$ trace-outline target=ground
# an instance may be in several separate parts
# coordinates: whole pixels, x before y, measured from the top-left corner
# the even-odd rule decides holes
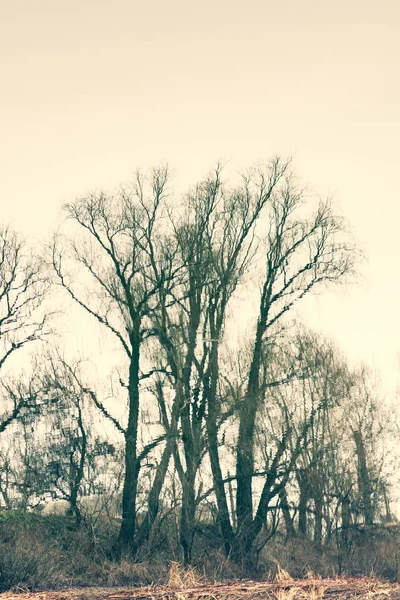
[[[10,591],[0,594],[0,600],[254,600],[321,600],[325,599],[334,600],[367,599],[375,600],[386,599],[400,600],[400,584],[390,584],[371,578],[349,578],[323,579],[311,577],[303,580],[271,582],[242,581],[226,584],[205,584],[193,586],[170,585],[163,587],[97,588],[93,587],[83,588],[71,588],[60,591],[47,591],[31,593],[17,587]]]

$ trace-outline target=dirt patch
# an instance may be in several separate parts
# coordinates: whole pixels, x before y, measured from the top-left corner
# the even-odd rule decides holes
[[[254,599],[265,600],[321,600],[326,599],[335,600],[366,599],[381,600],[385,599],[400,600],[400,584],[390,584],[370,578],[351,578],[329,579],[309,578],[303,580],[272,582],[243,581],[226,584],[205,584],[192,587],[184,587],[180,586],[119,588],[71,588],[58,591],[27,592],[20,588],[15,588],[11,591],[0,594],[0,600],[237,600],[250,600]]]

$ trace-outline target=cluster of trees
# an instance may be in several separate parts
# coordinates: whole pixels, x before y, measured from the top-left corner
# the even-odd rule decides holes
[[[135,555],[159,522],[168,489],[173,484],[179,506],[179,535],[185,563],[191,562],[199,506],[209,502],[227,555],[239,561],[268,539],[282,519],[288,536],[311,536],[318,545],[340,531],[340,543],[346,543],[346,532],[352,523],[372,524],[389,492],[384,473],[383,418],[378,408],[375,383],[366,369],[352,370],[332,343],[292,321],[293,309],[308,294],[353,277],[359,257],[342,218],[336,215],[330,201],[312,202],[293,176],[289,163],[277,158],[260,168],[246,172],[234,187],[224,182],[220,166],[180,199],[171,192],[167,168],[154,169],[148,176],[137,172],[132,183],[115,194],[93,193],[65,206],[66,221],[40,259],[9,229],[0,230],[0,366],[3,413],[0,430],[3,439],[0,475],[0,493],[4,507],[31,507],[49,497],[67,499],[79,525],[81,497],[111,490],[122,492],[122,518],[116,553],[128,552]],[[64,352],[51,346],[57,318],[50,308],[63,297],[98,324],[119,360],[117,370],[111,371],[108,393],[81,362],[66,360]],[[31,372],[12,376],[5,370],[23,347],[42,341]],[[235,330],[245,321],[240,345],[235,342]]]

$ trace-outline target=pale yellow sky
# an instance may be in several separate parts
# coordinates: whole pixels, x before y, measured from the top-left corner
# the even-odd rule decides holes
[[[391,384],[396,380],[400,345],[399,223],[400,214],[398,165],[400,132],[400,2],[396,0],[314,0],[180,1],[90,0],[4,0],[0,5],[1,92],[0,97],[1,219],[40,237],[53,227],[61,204],[91,189],[125,182],[134,168],[166,161],[176,170],[176,185],[186,185],[203,176],[218,157],[229,159],[232,167],[248,166],[275,153],[294,156],[297,172],[323,195],[335,194],[369,260],[365,268],[366,285],[320,298],[307,310],[308,319],[334,336],[353,359],[359,357],[375,364]]]

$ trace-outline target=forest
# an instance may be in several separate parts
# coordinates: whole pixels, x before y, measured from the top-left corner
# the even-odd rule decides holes
[[[214,579],[266,576],[283,571],[304,578],[309,570],[321,576],[371,574],[395,580],[399,574],[399,528],[393,506],[396,499],[396,416],[383,394],[379,376],[369,365],[351,363],[334,341],[300,320],[298,309],[313,295],[345,285],[357,285],[364,258],[349,226],[332,201],[316,197],[302,184],[290,161],[277,157],[228,179],[219,162],[206,178],[179,195],[174,189],[172,174],[166,166],[135,172],[129,183],[111,192],[98,190],[63,205],[57,230],[41,241],[24,239],[13,226],[3,223],[0,231],[0,588],[54,586],[67,584],[121,584],[162,582],[172,565],[181,563],[184,574],[195,568]]]

